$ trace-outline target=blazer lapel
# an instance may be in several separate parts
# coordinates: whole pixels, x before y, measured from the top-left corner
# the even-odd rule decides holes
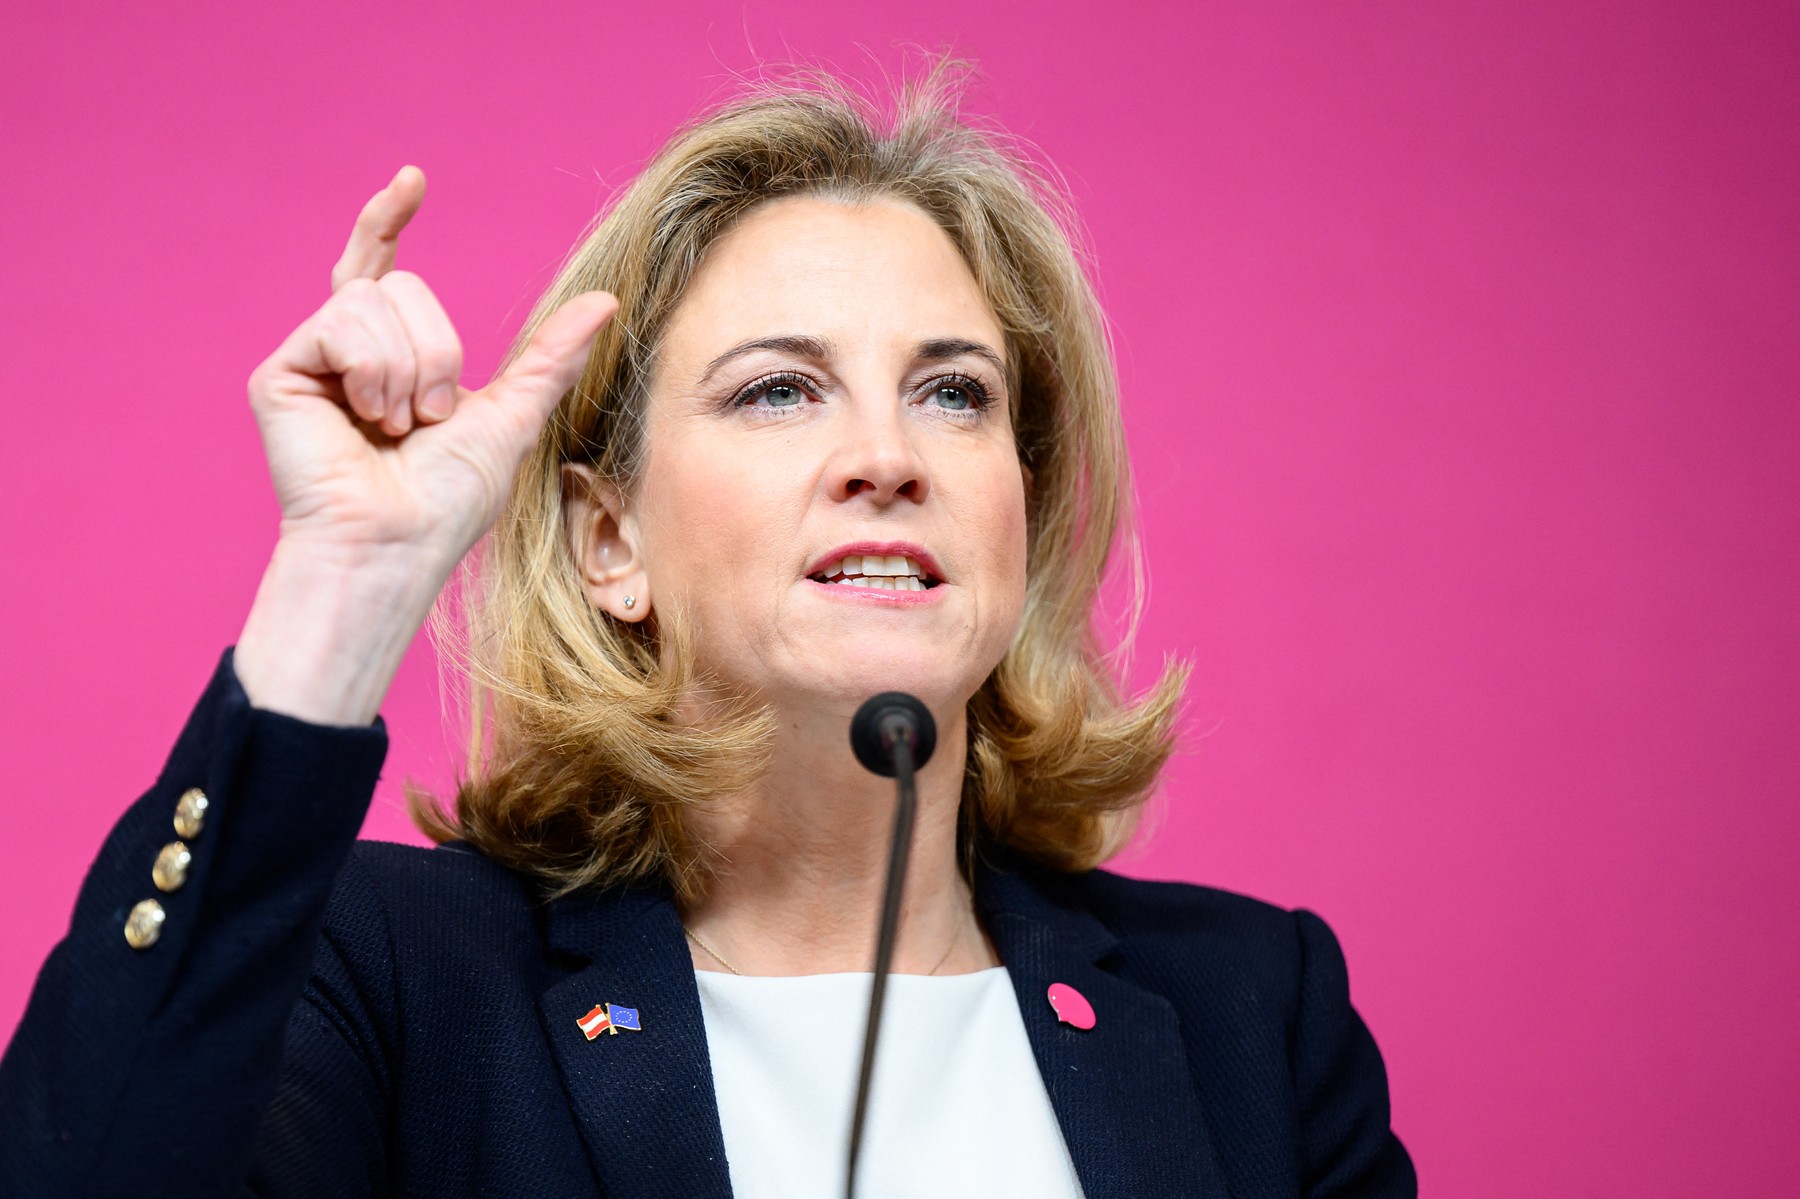
[[[639,889],[565,898],[549,905],[545,941],[555,954],[588,962],[540,993],[539,1010],[594,1173],[603,1193],[613,1199],[673,1196],[728,1199],[731,1189],[697,986],[674,904],[664,895]],[[597,1006],[608,1004],[637,1010],[641,1031],[602,1032],[590,1041],[577,1021]]]
[[[1163,997],[1122,979],[1099,965],[1118,948],[1116,939],[1090,912],[1057,904],[1021,876],[982,863],[976,873],[976,901],[1014,986],[1026,1031],[1087,1199],[1223,1198],[1227,1191],[1189,1064],[1189,1058],[1174,1009]],[[1086,1032],[1059,1021],[1047,998],[1048,987],[1058,982],[1073,986],[1092,1004],[1096,1025]]]
[[[596,1179],[610,1199],[675,1195],[700,1199],[730,1199],[731,1189],[697,986],[675,907],[666,895],[647,889],[565,897],[546,909],[546,944],[555,955],[582,963],[541,992],[539,1010]],[[1226,1190],[1175,1012],[1165,999],[1116,975],[1104,966],[1118,941],[1090,912],[1057,902],[1022,875],[981,863],[976,870],[976,902],[1011,977],[1029,1040],[1087,1199],[1225,1199]],[[1096,1010],[1096,1026],[1083,1032],[1059,1021],[1046,996],[1057,981],[1077,988]],[[598,1004],[637,1009],[642,1029],[586,1037],[577,1021]]]

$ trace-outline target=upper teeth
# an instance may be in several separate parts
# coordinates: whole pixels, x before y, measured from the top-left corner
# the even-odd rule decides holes
[[[820,572],[825,581],[840,583],[856,583],[881,587],[902,587],[909,590],[922,589],[926,573],[919,563],[908,556],[878,555],[850,555]]]

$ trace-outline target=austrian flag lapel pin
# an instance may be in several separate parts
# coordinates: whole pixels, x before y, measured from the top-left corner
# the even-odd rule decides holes
[[[578,1019],[577,1024],[590,1042],[603,1033],[617,1034],[620,1029],[634,1032],[642,1030],[638,1009],[605,1003],[595,1005],[592,1009]]]

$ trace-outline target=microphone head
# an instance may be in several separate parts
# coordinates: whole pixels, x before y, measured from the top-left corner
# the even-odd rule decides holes
[[[921,701],[906,693],[896,691],[878,694],[863,703],[854,716],[850,728],[851,745],[858,761],[868,770],[883,777],[893,777],[898,773],[892,749],[897,738],[904,738],[910,746],[913,769],[923,768],[935,749],[935,723],[929,711]]]

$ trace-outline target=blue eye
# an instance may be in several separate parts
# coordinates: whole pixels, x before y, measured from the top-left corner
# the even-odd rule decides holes
[[[731,406],[738,408],[785,409],[803,405],[812,394],[812,380],[794,372],[778,372],[753,381],[735,395]],[[989,408],[993,401],[988,389],[981,381],[965,375],[953,374],[934,380],[927,394],[927,401],[936,405],[940,411],[961,414],[974,414]]]
[[[950,398],[942,406],[952,410],[966,410],[975,403],[965,388],[951,384],[940,385],[934,392],[934,396]]]
[[[956,412],[968,412],[986,409],[992,404],[992,398],[983,384],[974,378],[961,375],[951,375],[937,380],[930,394],[933,398],[943,400],[939,405],[942,410]]]
[[[805,402],[807,395],[805,388],[806,378],[790,372],[769,375],[750,384],[737,394],[733,401],[735,407],[753,407],[784,408],[797,406]],[[756,404],[759,399],[767,402],[761,405]]]

